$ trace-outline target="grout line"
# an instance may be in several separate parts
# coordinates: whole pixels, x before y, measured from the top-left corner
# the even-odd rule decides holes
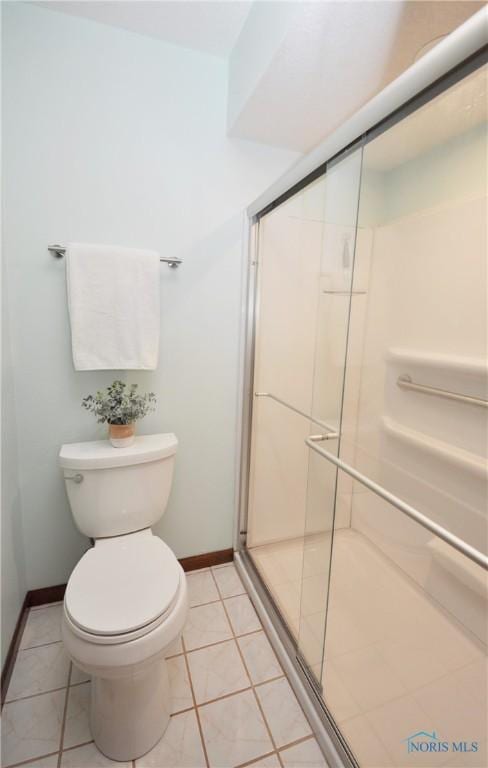
[[[311,733],[305,736],[288,743],[280,747],[279,746],[279,750],[284,751],[291,748],[310,740],[316,741],[315,735],[312,731]],[[325,761],[325,756],[324,759]]]
[[[5,700],[4,705],[10,704],[34,698],[48,694],[65,690],[68,687],[72,688],[78,686],[83,685],[91,681],[90,679],[74,683],[70,683],[70,685],[64,685],[57,688],[47,690],[29,694],[24,696],[20,696],[14,699]]]
[[[27,700],[52,693],[62,691],[66,689],[68,685],[64,685],[57,688],[47,690],[29,694],[12,699],[5,700],[5,705]]]
[[[260,712],[274,750],[277,752],[277,747],[270,728],[258,697],[255,690],[249,670],[236,637],[224,600],[222,600],[222,603],[225,613],[233,631],[235,644],[237,647],[240,658],[251,684],[251,689],[258,708]],[[277,754],[278,762],[282,768],[284,767],[278,752]],[[212,571],[212,575],[216,584],[217,582]],[[258,616],[259,623],[261,623]]]
[[[186,649],[183,637],[182,635],[181,639],[182,645],[184,652],[184,659],[189,681],[191,692],[193,704],[193,709],[194,707],[202,746],[206,767],[206,768],[210,768],[209,758],[208,757],[206,745],[204,738],[199,712],[196,703],[196,701],[190,669],[186,653]]]
[[[73,666],[72,662],[70,661],[65,699],[63,713],[62,723],[60,736],[59,751],[57,766],[57,768],[60,768],[61,764],[63,747],[68,704],[70,692],[70,685]]]
[[[72,751],[83,746],[94,743],[94,739],[90,739],[90,740],[68,747],[62,750],[63,752],[67,752]]]
[[[91,740],[76,744],[66,748],[61,751],[62,754],[88,745],[93,743],[94,745],[94,741],[92,738]]]
[[[220,602],[221,600],[220,596],[219,595],[216,599],[207,601],[206,602],[193,604],[190,603],[189,606],[190,609],[195,608],[201,607],[214,604]]]
[[[61,639],[53,641],[50,641],[46,643],[42,643],[35,645],[23,647],[19,648],[19,653],[20,653],[27,650],[31,650],[48,646],[62,643]]]
[[[178,657],[183,655],[184,653],[182,650],[181,652],[173,654],[172,654],[169,656],[165,657],[166,661],[170,660],[171,659],[178,658]]]
[[[247,761],[244,763],[239,764],[236,768],[251,768],[257,764],[260,761],[269,757],[276,756],[279,763],[279,757],[277,752],[278,751],[274,750],[264,754],[257,758],[253,758],[252,761]]]
[[[48,757],[54,756],[58,754],[57,750],[56,752],[52,752],[39,756],[35,757],[31,757],[26,760],[12,764],[8,764],[5,768],[16,768],[19,766],[25,766],[31,764],[36,761],[44,759]]]
[[[191,711],[191,709],[192,711],[195,707],[192,705],[179,710],[177,710],[171,713],[170,717]]]
[[[262,626],[260,629],[238,635],[236,636],[233,630],[232,625],[230,625],[231,632],[231,636],[226,638],[222,640],[213,642],[206,645],[200,646],[186,650],[184,653],[191,653],[195,651],[214,646],[219,645],[233,639],[237,639],[237,637],[246,637],[253,634],[257,634],[259,632],[263,632]]]
[[[286,675],[282,674],[258,683],[253,683],[246,666],[245,665],[245,670],[250,680],[250,684],[248,686],[234,690],[216,697],[209,700],[206,700],[196,704],[197,707],[202,707],[208,704],[216,703],[214,702],[231,697],[236,694],[248,691],[254,688],[260,687],[272,682],[283,679]],[[226,642],[235,642],[235,638]],[[243,659],[242,655],[240,654],[241,659]]]

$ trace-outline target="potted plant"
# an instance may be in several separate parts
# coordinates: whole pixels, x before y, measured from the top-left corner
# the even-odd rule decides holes
[[[99,391],[94,395],[89,395],[82,400],[82,407],[95,414],[99,423],[109,423],[109,439],[113,446],[119,448],[126,447],[134,441],[135,429],[135,422],[142,418],[155,409],[156,397],[152,392],[141,395],[137,393],[138,384],[129,385],[116,379],[106,390]]]

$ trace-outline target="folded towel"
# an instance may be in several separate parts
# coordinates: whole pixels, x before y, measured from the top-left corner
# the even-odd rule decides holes
[[[160,318],[159,256],[156,252],[102,245],[71,243],[67,246],[66,259],[68,298],[72,337],[72,348],[75,370],[120,369],[156,369],[158,361]]]

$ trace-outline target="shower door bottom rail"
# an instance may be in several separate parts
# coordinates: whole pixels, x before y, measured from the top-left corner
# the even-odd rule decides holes
[[[400,511],[441,539],[484,569],[488,571],[488,557],[443,527],[432,520],[415,508],[404,501],[336,456],[322,448],[309,438],[304,440],[308,447],[343,471]]]

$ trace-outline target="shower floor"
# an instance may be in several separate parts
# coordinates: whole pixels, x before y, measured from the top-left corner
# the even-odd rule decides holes
[[[471,633],[446,612],[360,533],[352,529],[342,529],[335,533],[325,649],[323,658],[323,639],[330,553],[330,533],[260,546],[248,550],[309,665],[322,685],[324,699],[363,768],[391,768],[395,766],[458,766],[462,768],[488,765],[486,712],[488,675],[486,649]],[[477,753],[439,752],[407,754],[406,738],[418,731],[434,732],[440,741],[478,741]]]

